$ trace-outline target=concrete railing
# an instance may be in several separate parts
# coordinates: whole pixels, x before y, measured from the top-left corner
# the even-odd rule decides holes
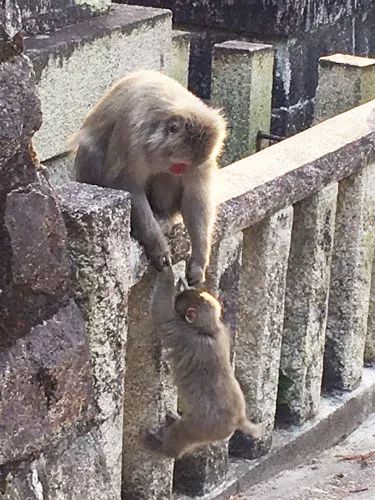
[[[361,382],[365,349],[367,362],[374,362],[374,320],[370,318],[367,332],[372,262],[375,240],[375,101],[372,101],[220,170],[217,177],[218,216],[208,281],[210,288],[218,292],[224,304],[225,318],[235,335],[234,362],[237,375],[245,394],[249,417],[266,422],[266,436],[256,447],[242,435],[235,435],[229,443],[229,457],[257,458],[270,450],[275,420],[285,425],[300,424],[318,414],[322,382],[325,391],[351,391]],[[77,294],[86,321],[92,354],[97,407],[97,438],[114,490],[120,498],[121,485],[127,499],[171,498],[173,481],[177,491],[199,496],[224,480],[228,466],[228,447],[223,444],[213,446],[176,463],[156,457],[143,447],[140,437],[143,429],[162,420],[166,409],[176,406],[176,394],[158,337],[153,333],[149,312],[156,273],[148,265],[140,247],[129,235],[130,200],[127,193],[69,182],[59,188],[58,192],[67,226]],[[172,229],[170,243],[176,265],[186,258],[189,245],[182,225]]]

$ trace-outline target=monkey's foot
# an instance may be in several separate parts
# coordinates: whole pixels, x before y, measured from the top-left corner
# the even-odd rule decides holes
[[[146,251],[150,260],[151,264],[159,271],[162,271],[164,267],[168,267],[172,266],[172,260],[170,254],[169,249],[162,250],[158,251],[154,249],[152,251],[148,252]]]
[[[181,419],[180,415],[177,413],[173,411],[170,410],[166,412],[165,418],[166,426],[170,426],[171,425],[175,422]]]
[[[154,427],[146,430],[145,435],[145,441],[148,446],[153,450],[156,451],[160,451],[161,446],[163,441],[162,436],[162,429],[159,427]]]
[[[196,264],[194,261],[190,260],[187,267],[187,281],[189,286],[195,286],[203,284],[205,281],[205,269],[201,266]]]

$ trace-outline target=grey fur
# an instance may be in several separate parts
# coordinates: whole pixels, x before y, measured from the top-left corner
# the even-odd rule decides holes
[[[147,256],[158,270],[170,263],[170,254],[167,242],[154,214],[169,217],[180,211],[191,240],[192,254],[187,270],[188,282],[192,284],[204,281],[210,253],[212,231],[215,215],[215,209],[212,193],[212,178],[217,166],[216,162],[223,145],[226,132],[225,122],[219,111],[212,109],[174,80],[160,73],[149,71],[139,71],[119,80],[103,97],[89,114],[71,142],[71,149],[76,150],[75,167],[78,181],[102,186],[127,190],[132,194],[132,230],[135,237],[144,245]],[[189,164],[189,169],[181,176],[172,175],[169,169],[175,163]]]
[[[197,289],[188,289],[176,295],[172,267],[167,267],[158,275],[152,308],[153,324],[160,334],[163,344],[169,351],[176,383],[183,412],[181,417],[170,412],[166,415],[166,423],[161,427],[149,430],[148,441],[154,449],[167,456],[177,458],[205,444],[228,439],[236,429],[260,438],[263,426],[247,421],[244,396],[236,378],[230,360],[230,334],[220,318],[221,310],[219,303],[205,291],[202,295]],[[185,320],[190,313],[195,319],[193,323]]]

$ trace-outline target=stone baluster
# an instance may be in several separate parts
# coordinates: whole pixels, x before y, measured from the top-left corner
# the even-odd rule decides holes
[[[236,342],[235,365],[236,374],[246,397],[248,415],[251,420],[264,422],[265,434],[263,439],[255,441],[239,432],[235,433],[230,442],[229,451],[231,455],[247,458],[255,458],[265,453],[270,449],[275,416],[284,309],[284,298],[293,214],[293,207],[288,207],[252,226],[244,231],[242,262],[242,269],[240,281],[239,312]]]
[[[279,384],[277,417],[280,422],[300,424],[318,413],[320,400],[328,300],[331,261],[334,233],[337,192],[337,182],[312,196],[294,205],[294,213],[291,245],[287,275],[284,322]]]
[[[329,300],[324,369],[324,385],[329,390],[351,390],[358,386],[361,381],[366,337],[371,275],[371,265],[374,248],[374,227],[369,212],[373,205],[372,196],[366,195],[369,191],[369,180],[372,175],[375,165],[373,162],[359,172],[340,181],[338,194],[336,220]]]

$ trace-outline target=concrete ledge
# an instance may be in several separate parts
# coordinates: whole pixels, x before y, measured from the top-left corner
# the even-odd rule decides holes
[[[132,71],[143,68],[165,71],[169,71],[171,55],[171,13],[167,10],[121,5],[113,8],[109,13],[75,25],[69,26],[49,36],[33,36],[25,39],[26,54],[32,59],[42,106],[43,122],[41,129],[34,135],[34,142],[41,161],[48,159],[65,152],[67,139],[79,126],[89,110],[115,80]]]
[[[321,409],[317,417],[300,427],[292,427],[286,430],[279,429],[275,431],[272,448],[269,454],[255,461],[231,459],[227,479],[219,488],[200,498],[204,500],[227,500],[231,494],[235,494],[255,484],[268,479],[284,470],[291,469],[302,463],[306,462],[310,458],[334,445],[352,432],[369,416],[375,412],[375,369],[365,368],[363,374],[363,380],[359,388],[352,392],[339,397],[323,397],[321,401]],[[190,497],[182,496],[175,496],[176,500],[186,500]]]

